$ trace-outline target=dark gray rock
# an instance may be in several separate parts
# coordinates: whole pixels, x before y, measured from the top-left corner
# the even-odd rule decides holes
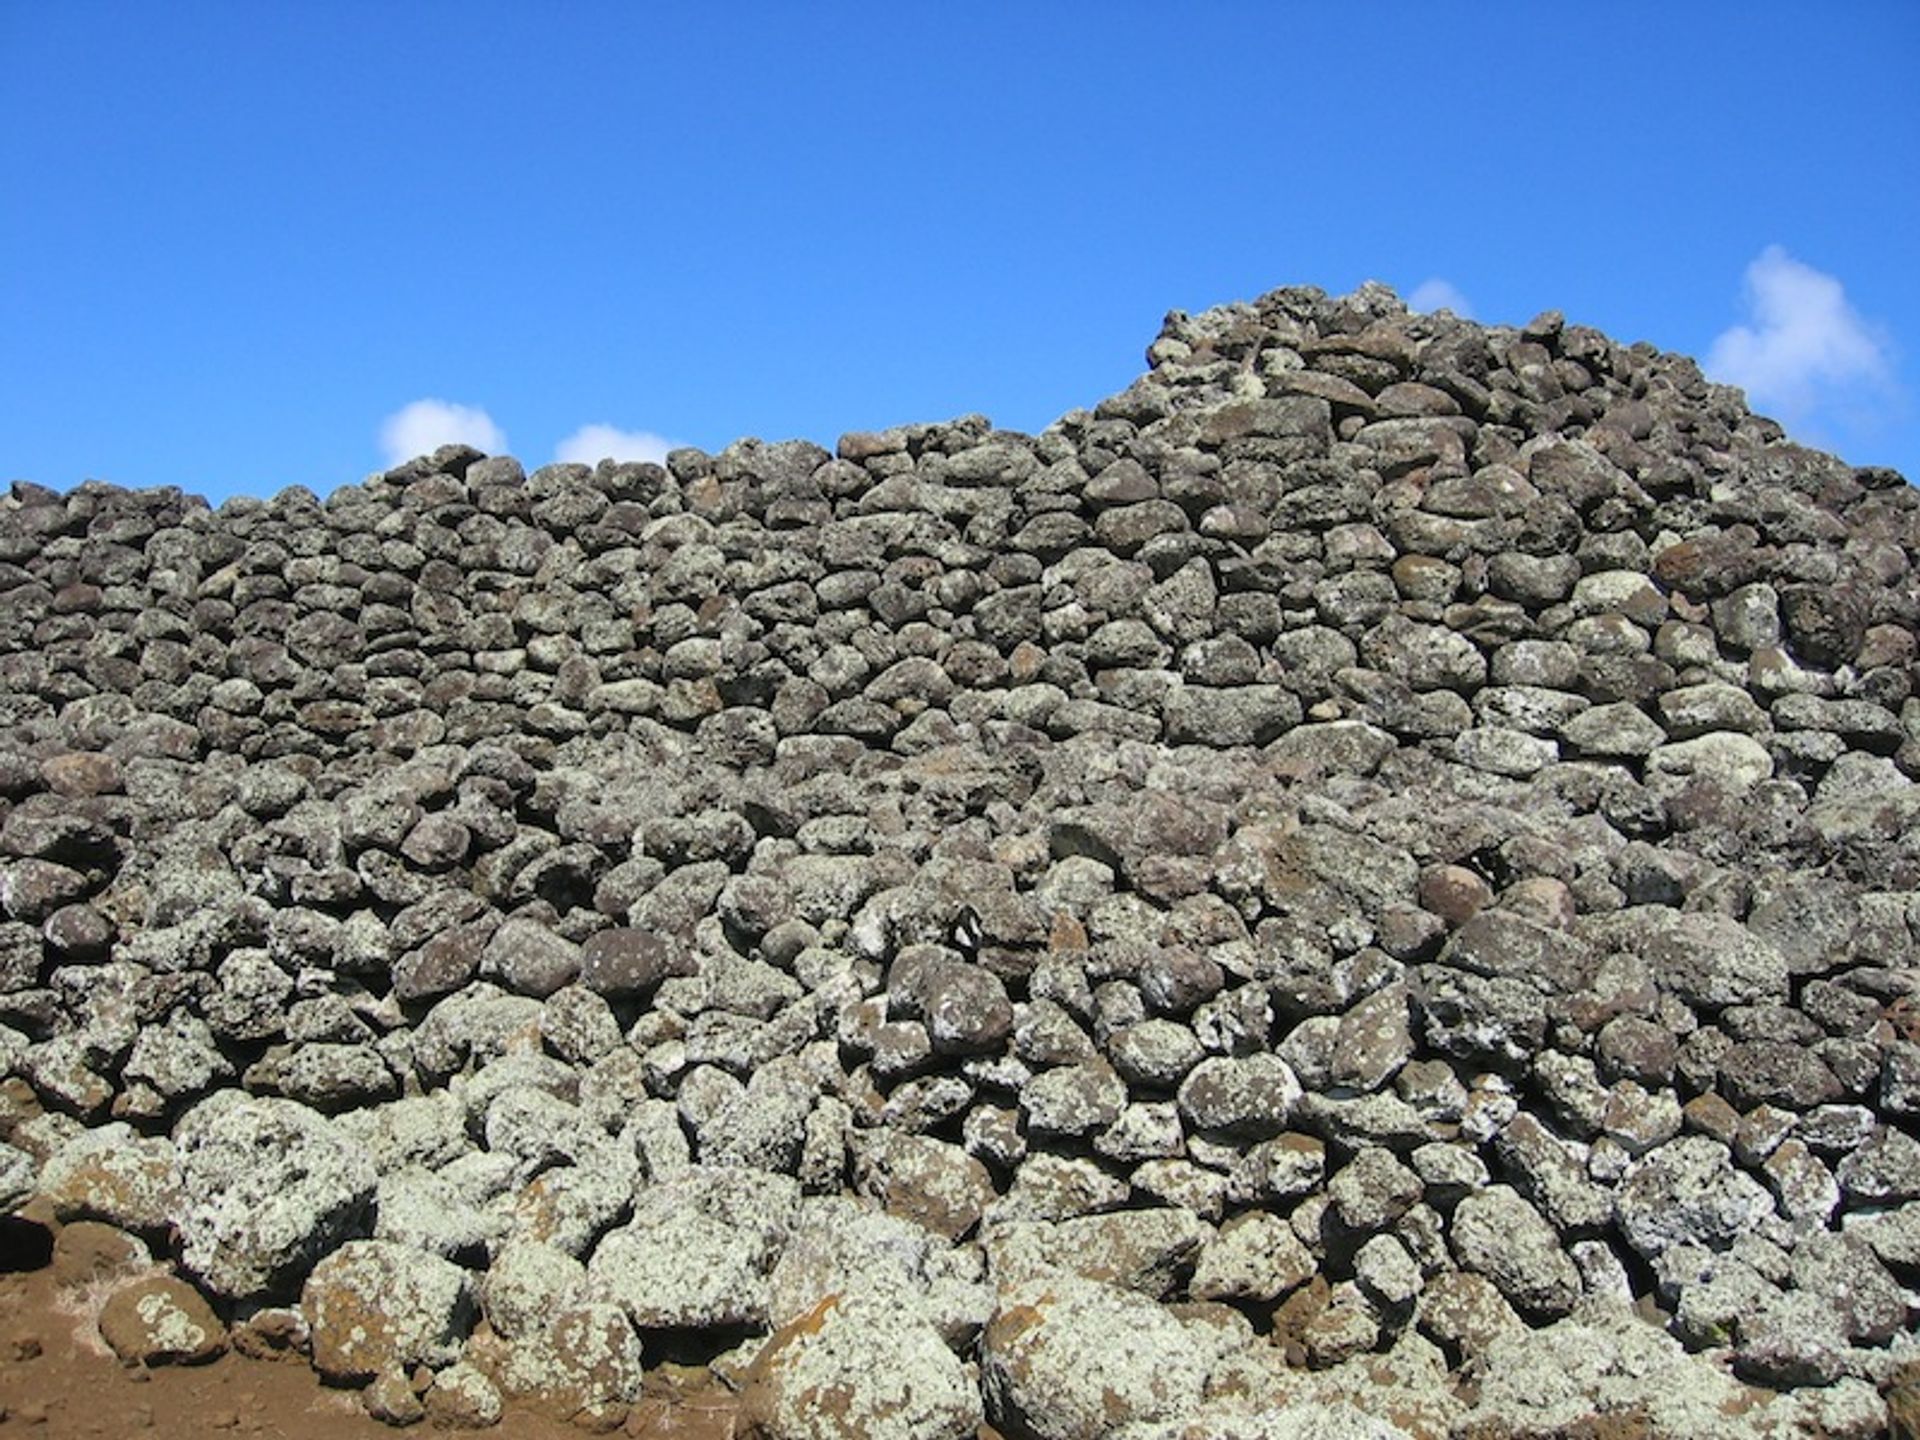
[[[769,1433],[811,1433],[890,1335],[919,1357],[856,1428],[954,1434],[978,1425],[974,1354],[1001,1421],[1024,1433],[1279,1431],[1348,1398],[1411,1431],[1544,1434],[1605,1414],[1671,1433],[1877,1433],[1910,1326],[1920,1104],[1920,698],[1913,694],[1920,503],[1898,477],[1802,450],[1687,362],[1546,316],[1488,330],[1369,288],[1337,300],[1303,288],[1169,320],[1137,385],[1032,437],[971,417],[844,438],[538,471],[450,446],[321,500],[303,489],[210,512],[173,493],[15,485],[0,501],[0,1194],[178,1237],[187,1270],[223,1304],[280,1301],[358,1240],[497,1273],[492,1330],[346,1366],[383,1418],[489,1421],[513,1398],[606,1426],[639,1394],[642,1326],[763,1328],[762,1365],[724,1361]],[[1797,1391],[1761,1402],[1618,1306],[1654,1291],[1687,1344],[1726,1351],[1739,1374]],[[1148,1309],[1011,1292],[1092,1274],[1193,1308]],[[803,1192],[847,1241],[780,1260]],[[1471,1364],[1476,1402],[1441,1382],[1443,1363]],[[299,1328],[256,1316],[236,1344]],[[328,1320],[312,1348],[361,1344]]]
[[[1301,1094],[1299,1083],[1286,1063],[1276,1056],[1255,1054],[1240,1058],[1216,1057],[1204,1060],[1189,1073],[1178,1091],[1181,1116],[1196,1130],[1256,1140],[1282,1133]]]
[[[479,959],[482,975],[499,980],[511,992],[543,999],[579,977],[583,960],[578,945],[535,921],[513,918],[502,923],[489,940]]]
[[[451,927],[396,959],[391,973],[395,997],[405,1003],[434,999],[461,990],[479,974],[482,958],[499,921],[489,918]]]
[[[1000,1047],[1012,1031],[1015,1016],[1003,982],[989,970],[929,950],[921,954],[905,953],[896,961],[889,978],[889,994],[907,1018],[923,1020],[936,1053],[964,1055],[990,1053]]]
[[[666,978],[694,974],[693,958],[671,940],[650,932],[627,927],[598,931],[580,946],[579,981],[591,991],[616,1000],[648,993]]]
[[[1721,1089],[1730,1101],[1744,1110],[1766,1103],[1802,1111],[1842,1098],[1843,1088],[1830,1070],[1803,1044],[1784,1040],[1754,1040],[1733,1046],[1720,1060]]]
[[[1789,968],[1786,957],[1769,941],[1727,916],[1711,913],[1681,915],[1664,907],[1639,907],[1583,928],[1595,943],[1613,943],[1642,957],[1651,966],[1656,984],[1689,1005],[1714,1010],[1727,1006],[1782,1000],[1788,994]]]

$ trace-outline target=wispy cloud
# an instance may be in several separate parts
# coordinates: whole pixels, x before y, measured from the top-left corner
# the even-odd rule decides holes
[[[410,403],[383,420],[378,438],[388,464],[395,465],[449,443],[464,443],[491,454],[503,453],[508,446],[505,434],[484,409],[427,397]]]
[[[554,457],[557,462],[595,464],[604,459],[663,463],[668,452],[679,443],[649,431],[627,431],[605,424],[588,424],[574,431],[559,442]]]
[[[1417,312],[1426,313],[1447,309],[1461,319],[1472,319],[1474,310],[1462,292],[1450,282],[1442,278],[1432,277],[1418,284],[1407,297],[1408,307]]]
[[[1789,422],[1808,420],[1836,402],[1859,418],[1862,384],[1892,399],[1893,369],[1886,337],[1851,306],[1838,279],[1791,257],[1780,245],[1769,245],[1747,268],[1744,287],[1750,322],[1725,329],[1713,342],[1703,368],[1713,379],[1743,388],[1754,408],[1775,413]]]

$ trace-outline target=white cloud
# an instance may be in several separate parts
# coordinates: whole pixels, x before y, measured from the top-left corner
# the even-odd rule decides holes
[[[1885,338],[1850,305],[1839,280],[1791,257],[1781,246],[1771,244],[1748,266],[1744,280],[1750,323],[1733,325],[1714,340],[1703,368],[1715,380],[1744,388],[1751,406],[1802,420],[1829,398],[1857,408],[1859,383],[1890,389],[1892,368]]]
[[[1415,312],[1428,313],[1444,309],[1463,319],[1471,319],[1474,313],[1470,302],[1452,283],[1442,278],[1432,277],[1417,285],[1407,298],[1408,307]]]
[[[663,463],[669,450],[677,447],[677,442],[649,431],[627,431],[605,424],[589,424],[581,427],[560,441],[555,452],[555,462],[593,465],[604,459]]]
[[[412,402],[383,420],[378,438],[389,465],[398,465],[418,455],[427,454],[445,444],[463,443],[493,455],[505,452],[508,444],[504,433],[485,410],[429,397]]]

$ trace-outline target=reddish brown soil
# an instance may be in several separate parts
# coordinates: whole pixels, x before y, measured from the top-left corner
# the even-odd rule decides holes
[[[131,1436],[170,1440],[198,1440],[229,1435],[267,1440],[389,1440],[402,1432],[365,1416],[357,1392],[328,1388],[304,1362],[259,1360],[230,1353],[208,1365],[127,1369],[99,1342],[85,1293],[57,1286],[51,1267],[49,1231],[17,1220],[0,1226],[0,1436],[51,1440]],[[738,1425],[732,1396],[702,1372],[662,1368],[650,1375],[647,1393],[617,1435],[664,1440],[737,1440]],[[488,1433],[517,1440],[580,1440],[586,1432],[550,1418],[512,1409],[501,1426]]]

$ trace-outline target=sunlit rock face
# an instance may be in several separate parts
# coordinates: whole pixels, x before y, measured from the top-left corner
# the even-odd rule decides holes
[[[977,418],[621,464],[539,469],[452,446],[319,500],[303,489],[211,510],[176,491],[11,489],[0,526],[0,1202],[135,1231],[191,1290],[273,1320],[380,1416],[489,1416],[522,1399],[616,1426],[651,1354],[725,1353],[761,1434],[972,1435],[1251,1435],[1363,1422],[1369,1434],[1520,1433],[1530,1403],[1559,1418],[1633,1410],[1659,1433],[1878,1433],[1910,1361],[1920,1249],[1920,501],[1901,477],[1798,447],[1682,359],[1544,316],[1519,331],[1418,314],[1374,286],[1342,299],[1298,289],[1166,322],[1139,381],[1031,436]]]

